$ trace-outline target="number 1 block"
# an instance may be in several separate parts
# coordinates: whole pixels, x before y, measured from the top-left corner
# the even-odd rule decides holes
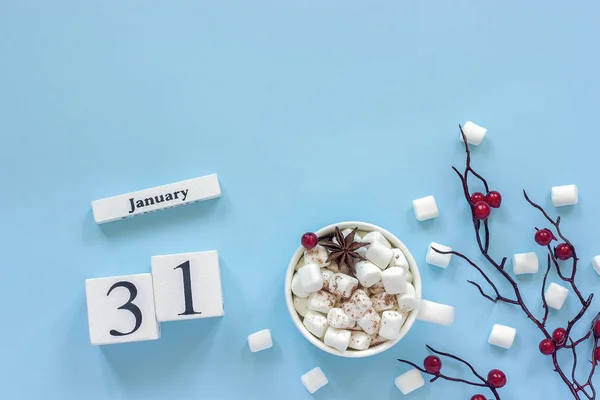
[[[86,293],[90,339],[92,345],[100,345],[149,340],[155,340],[160,338],[160,327],[156,318],[151,273],[133,275],[119,276],[86,280]]]
[[[159,322],[174,321],[189,319],[215,317],[224,315],[220,269],[217,251],[200,252],[155,256],[151,258],[152,275],[157,319]]]

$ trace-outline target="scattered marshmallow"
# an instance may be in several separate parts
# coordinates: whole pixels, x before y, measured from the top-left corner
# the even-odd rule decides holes
[[[401,250],[397,248],[393,248],[392,250],[393,256],[389,264],[389,267],[400,267],[408,271],[409,267],[409,264],[407,259],[405,255]]]
[[[322,276],[323,280],[323,284],[322,289],[325,290],[329,290],[329,285],[331,277],[334,275],[334,272],[325,268],[322,268],[321,271]]]
[[[411,271],[409,269],[407,272],[407,282],[409,283],[413,283],[414,277]]]
[[[538,255],[534,252],[530,252],[528,253],[521,253],[513,255],[513,272],[515,275],[526,274],[533,274],[538,272],[539,266]]]
[[[394,311],[383,311],[381,318],[381,327],[379,331],[379,335],[384,338],[388,339],[393,340],[398,338],[400,334],[400,330],[403,324],[404,320],[403,316],[401,313]]]
[[[304,374],[301,378],[302,383],[307,390],[312,394],[327,384],[328,384],[328,379],[319,367],[317,367]]]
[[[355,264],[356,277],[361,285],[368,288],[381,280],[382,273],[380,268],[379,268],[374,264],[368,261],[360,261]],[[380,246],[384,248],[383,246],[378,244]]]
[[[293,276],[291,284],[291,289],[294,295],[301,298],[305,298],[309,296],[309,293],[306,292],[302,286],[298,272]]]
[[[368,334],[372,334],[376,333],[380,330],[381,322],[381,318],[374,308],[370,307],[358,321],[358,325]]]
[[[576,185],[566,185],[562,186],[558,186],[552,187],[551,192],[551,196],[553,205],[557,207],[561,206],[574,205],[578,203],[578,189]]]
[[[385,291],[385,288],[382,281],[380,281],[369,287],[370,294],[372,295],[381,293]]]
[[[452,254],[442,254],[435,251],[434,249],[444,252],[448,252],[452,251],[452,248],[435,242],[431,242],[428,248],[426,256],[426,262],[431,265],[437,266],[443,268],[447,268],[451,260]]]
[[[370,335],[371,342],[371,346],[375,346],[383,343],[389,340],[382,337],[377,333],[375,334]]]
[[[300,279],[301,288],[306,292],[309,293],[315,292],[319,290],[323,287],[323,277],[321,273],[321,270],[317,264],[312,263],[306,265],[298,270],[298,275]]]
[[[393,255],[393,251],[379,242],[375,240],[369,247],[365,255],[366,258],[381,269],[381,270],[385,270],[391,262]]]
[[[401,312],[409,312],[417,308],[419,304],[419,299],[417,298],[416,291],[413,285],[407,282],[406,285],[406,292],[398,294],[397,299],[398,305]]]
[[[490,344],[507,349],[511,348],[515,338],[516,334],[516,329],[511,327],[506,326],[497,324],[494,324],[488,340]]]
[[[413,207],[415,216],[418,221],[422,221],[439,217],[439,212],[434,196],[430,195],[419,199],[413,200]]]
[[[329,256],[328,250],[320,245],[316,245],[313,249],[305,249],[304,254],[305,264],[316,264],[320,268],[326,267],[330,264],[326,261]]]
[[[307,304],[308,298],[306,297],[299,297],[295,295],[293,297],[293,304],[295,309],[299,315],[303,317],[305,316],[307,311],[308,311]]]
[[[479,146],[483,140],[487,132],[487,129],[476,124],[468,120],[462,127],[462,131],[465,135],[468,143],[474,145]],[[461,132],[459,136],[460,141],[464,142]]]
[[[595,271],[600,275],[600,256],[595,256],[592,260],[592,265]]]
[[[551,283],[546,290],[544,295],[548,306],[557,310],[561,309],[569,293],[569,289],[565,287],[555,283]]]
[[[350,329],[356,327],[356,322],[349,317],[341,308],[332,308],[327,315],[327,321],[330,326],[339,329]]]
[[[395,384],[401,392],[405,395],[410,393],[424,386],[425,382],[423,377],[420,371],[416,369],[412,369],[399,376],[395,380]]]
[[[343,330],[329,327],[326,332],[324,337],[324,341],[325,345],[332,347],[341,352],[345,352],[350,343],[351,337],[351,332],[347,330]]]
[[[384,292],[371,296],[371,300],[373,304],[374,311],[380,312],[394,308],[397,304],[396,296],[389,293]]]
[[[338,301],[338,298],[334,295],[322,290],[309,294],[311,295],[308,297],[307,306],[308,309],[326,314],[334,307]]]
[[[386,292],[391,295],[393,294],[397,294],[406,292],[407,288],[407,284],[406,273],[404,269],[400,267],[391,267],[382,272],[381,276],[383,285]]]
[[[273,345],[270,329],[265,329],[254,333],[248,336],[248,342],[251,352],[257,352],[271,348]]]
[[[357,331],[353,331],[351,334],[350,342],[348,347],[355,350],[364,350],[368,349],[371,345],[371,336],[364,332]]]
[[[417,319],[424,321],[446,326],[450,325],[454,322],[455,312],[454,307],[422,299],[419,304],[419,310],[417,315]]]
[[[372,306],[372,302],[368,295],[364,291],[360,290],[356,290],[347,300],[342,303],[342,307],[345,313],[352,319],[358,321]]]
[[[310,310],[306,314],[304,318],[303,323],[307,330],[318,338],[322,339],[328,326],[326,317],[320,313]]]
[[[355,278],[351,276],[345,274],[339,273],[335,273],[330,279],[329,288],[329,292],[336,295],[340,296],[344,298],[349,298],[359,285],[359,281]]]
[[[368,233],[362,238],[362,242],[365,243],[373,244],[373,243],[377,242],[383,245],[388,248],[392,247],[390,243],[381,232],[377,231],[372,231]]]

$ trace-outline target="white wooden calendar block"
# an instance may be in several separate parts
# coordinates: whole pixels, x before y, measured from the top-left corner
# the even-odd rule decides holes
[[[157,320],[161,322],[200,318],[223,316],[224,312],[218,251],[199,252],[154,256],[151,259],[152,274]]]
[[[160,338],[160,326],[156,319],[152,278],[150,273],[143,274],[109,277],[86,280],[86,294],[90,340],[92,345],[102,345],[149,340],[155,340]]]
[[[217,175],[215,174],[178,182],[107,198],[93,201],[92,206],[95,222],[100,224],[151,212],[220,197],[221,191]]]

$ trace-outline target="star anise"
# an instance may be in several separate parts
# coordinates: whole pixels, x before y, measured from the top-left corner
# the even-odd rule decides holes
[[[354,237],[359,227],[354,228],[351,233],[344,237],[339,228],[335,227],[335,238],[338,242],[328,241],[320,244],[331,252],[326,262],[336,262],[339,264],[345,264],[355,273],[355,258],[365,262],[367,260],[355,251],[358,249],[368,245],[368,243],[362,243],[354,242]]]

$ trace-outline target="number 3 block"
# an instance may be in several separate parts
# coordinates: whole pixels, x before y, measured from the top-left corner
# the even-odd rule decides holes
[[[86,280],[86,293],[90,339],[92,345],[100,345],[150,340],[160,339],[160,327],[156,318],[151,273],[111,277]]]
[[[151,257],[152,274],[156,311],[156,315],[159,322],[176,321],[187,319],[224,316],[221,279],[218,255],[217,251],[200,252],[155,256]]]

